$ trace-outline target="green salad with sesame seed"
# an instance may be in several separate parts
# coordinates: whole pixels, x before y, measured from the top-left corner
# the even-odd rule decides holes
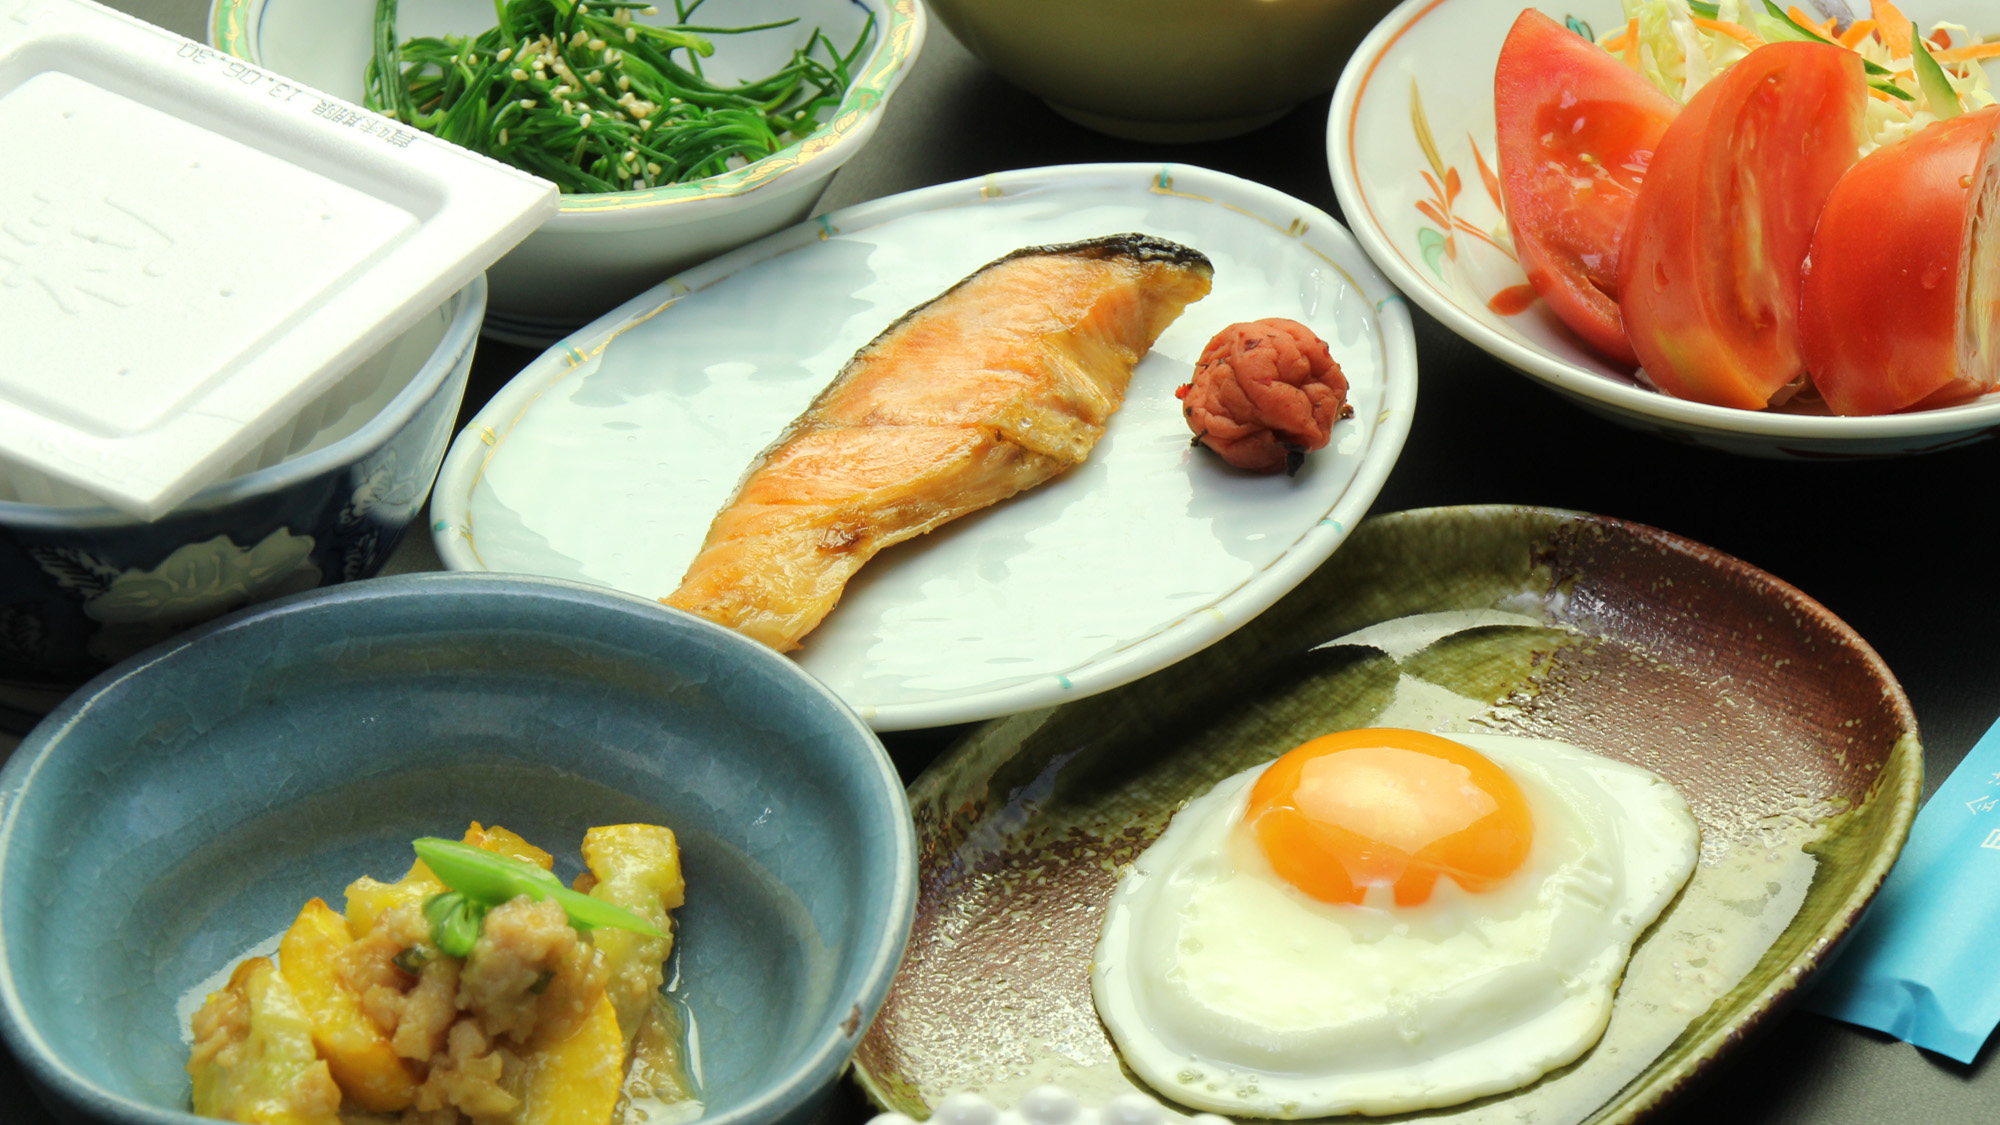
[[[701,61],[715,51],[710,36],[752,33],[790,26],[796,19],[734,28],[690,24],[703,0],[675,1],[676,22],[669,26],[633,18],[659,14],[649,0],[495,0],[498,25],[478,35],[397,39],[397,0],[377,0],[374,50],[365,75],[365,104],[372,110],[555,182],[563,193],[624,191],[700,179],[766,156],[816,130],[822,113],[838,105],[874,25],[873,13],[852,46],[843,51],[817,28],[786,65],[764,78],[725,88],[703,78]]]

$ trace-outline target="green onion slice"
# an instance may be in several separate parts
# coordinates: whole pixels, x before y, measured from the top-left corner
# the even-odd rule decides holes
[[[426,837],[412,842],[415,852],[447,887],[484,911],[524,894],[534,901],[553,899],[562,907],[574,928],[585,931],[595,928],[619,929],[654,937],[665,937],[657,927],[636,913],[567,888],[555,875],[531,863],[444,838]],[[426,916],[433,924],[434,939],[441,949],[456,956],[465,956],[437,937],[438,921],[431,913],[431,902],[426,902]],[[449,896],[433,896],[432,902]],[[476,920],[471,933],[477,934]]]
[[[479,934],[486,910],[483,904],[475,903],[462,893],[449,892],[430,896],[423,903],[422,912],[430,927],[432,942],[445,954],[460,958],[468,957]]]

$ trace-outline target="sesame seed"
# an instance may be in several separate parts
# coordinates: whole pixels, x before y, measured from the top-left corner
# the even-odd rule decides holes
[[[505,128],[501,128],[499,135],[499,142],[503,145],[509,143],[509,130]]]
[[[662,169],[660,165],[656,163],[649,162],[646,166],[646,170],[650,175],[657,176],[661,173]]]
[[[590,50],[601,52],[605,49],[606,45],[605,41],[599,38],[591,38],[587,44]]]
[[[514,50],[511,46],[503,49],[495,56],[496,61],[504,63],[512,57]]]
[[[510,77],[517,82],[526,82],[529,78],[529,73],[525,70],[520,68],[516,68],[511,71]]]
[[[635,42],[638,37],[638,28],[628,26],[625,31],[625,39],[628,43]]]
[[[586,111],[581,117],[579,123],[580,127],[586,129],[590,126],[592,119],[592,114]]]
[[[617,80],[616,84],[621,91],[629,92],[630,80],[628,76],[621,75]]]
[[[522,109],[527,110],[534,109],[537,103],[532,99],[524,99],[519,100],[518,104]]]

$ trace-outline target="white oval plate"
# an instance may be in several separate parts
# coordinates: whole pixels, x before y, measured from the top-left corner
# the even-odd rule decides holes
[[[1336,195],[1360,242],[1396,285],[1449,328],[1504,362],[1613,421],[1675,439],[1753,455],[1817,460],[1927,452],[1980,440],[2000,426],[2000,393],[1946,409],[1861,418],[1744,410],[1682,400],[1651,390],[1583,344],[1538,299],[1514,316],[1493,312],[1488,302],[1527,279],[1510,252],[1487,234],[1505,228],[1504,215],[1481,170],[1495,168],[1494,74],[1500,47],[1523,5],[1492,0],[1407,0],[1380,23],[1352,56],[1335,91],[1328,126],[1328,158]],[[2000,32],[2000,11],[1991,0],[1907,0],[1898,7],[1925,28],[1937,20],[1956,21],[1984,33]],[[1619,0],[1571,0],[1535,5],[1559,22],[1582,23],[1599,37],[1613,34],[1627,23]]]
[[[880,731],[971,721],[1066,701],[1123,684],[1201,649],[1261,612],[1328,557],[1372,503],[1404,443],[1415,399],[1415,346],[1406,307],[1345,230],[1320,210],[1267,187],[1201,168],[1152,165],[1083,165],[1012,172],[915,191],[842,210],[763,239],[679,276],[617,309],[527,366],[461,432],[443,465],[433,503],[433,535],[446,566],[569,577],[655,598],[671,592],[750,462],[834,378],[853,352],[902,314],[1012,249],[1130,231],[1159,235],[1204,251],[1215,263],[1214,291],[1171,325],[1136,369],[1125,403],[1086,464],[1045,485],[879,554],[848,586],[840,605],[806,639],[796,658]],[[1293,317],[1326,338],[1350,381],[1354,415],[1294,478],[1250,476],[1192,448],[1175,392],[1211,335],[1234,321]]]

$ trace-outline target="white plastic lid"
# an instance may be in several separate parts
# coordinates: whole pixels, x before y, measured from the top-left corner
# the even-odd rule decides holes
[[[0,458],[73,483],[138,518],[156,518],[208,483],[349,370],[432,310],[557,211],[554,185],[86,0],[0,0]]]

